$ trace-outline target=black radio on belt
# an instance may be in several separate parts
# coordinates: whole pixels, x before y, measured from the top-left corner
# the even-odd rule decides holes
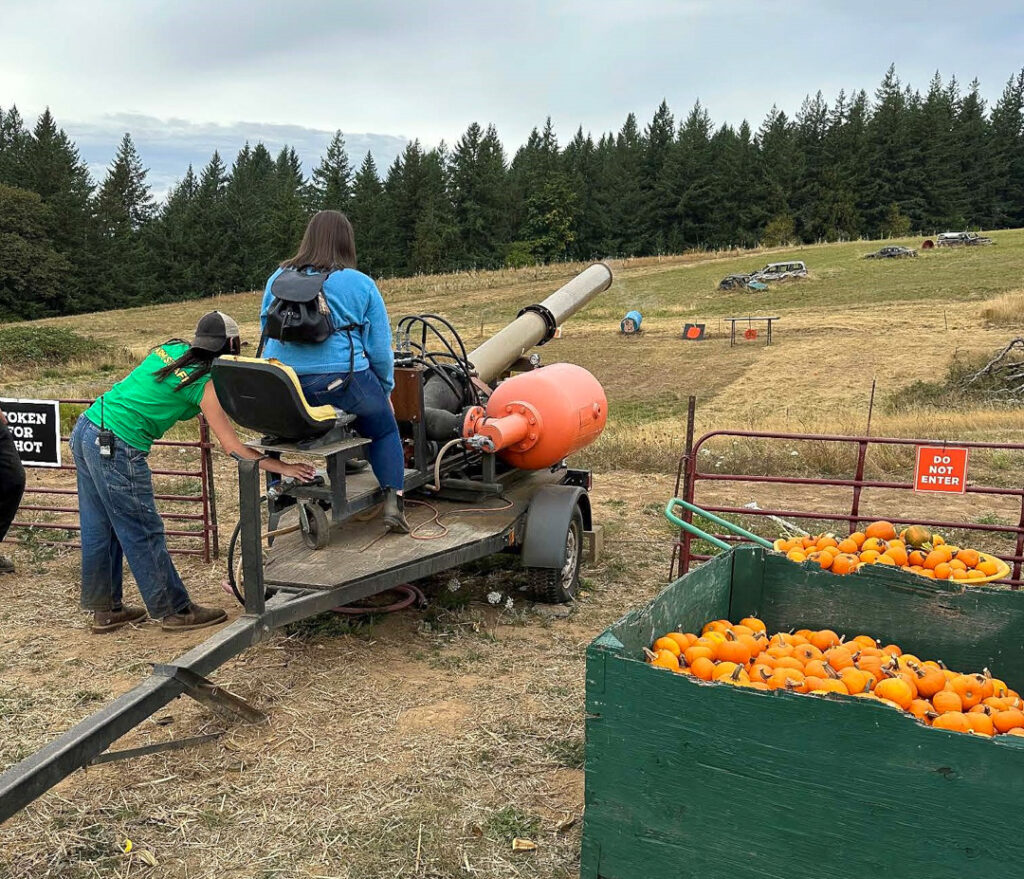
[[[109,458],[113,457],[114,451],[115,436],[113,432],[105,429],[99,432],[98,437],[99,455],[103,458]]]
[[[111,431],[105,428],[104,419],[104,401],[102,395],[100,398],[101,429],[98,434],[98,440],[99,454],[101,458],[112,458],[114,454],[115,434]]]

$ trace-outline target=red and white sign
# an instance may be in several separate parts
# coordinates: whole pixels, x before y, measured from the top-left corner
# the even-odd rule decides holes
[[[967,448],[919,446],[917,450],[914,485],[914,491],[965,493],[968,453]]]

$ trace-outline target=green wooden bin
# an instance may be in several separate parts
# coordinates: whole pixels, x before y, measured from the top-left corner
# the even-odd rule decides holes
[[[1024,834],[1020,833],[1024,794],[1024,737],[983,738],[928,728],[888,706],[850,697],[814,697],[704,683],[645,664],[642,649],[667,631],[698,631],[708,620],[758,614],[770,631],[827,627],[850,636],[865,633],[968,673],[987,667],[1018,691],[1024,684],[1024,594],[1003,589],[961,587],[871,565],[846,578],[794,563],[760,548],[740,548],[719,556],[671,584],[648,605],[625,616],[589,645],[587,657],[586,800],[581,867],[581,879],[806,879],[835,876],[905,879],[976,879],[1024,877]]]

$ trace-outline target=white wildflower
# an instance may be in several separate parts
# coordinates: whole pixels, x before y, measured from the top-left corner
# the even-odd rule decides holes
[[[490,605],[496,605],[501,602],[503,596],[501,592],[493,591],[487,594],[487,600]]]

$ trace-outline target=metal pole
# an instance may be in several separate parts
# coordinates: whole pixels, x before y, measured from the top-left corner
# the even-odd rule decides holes
[[[239,516],[242,523],[240,539],[242,554],[242,565],[244,584],[245,610],[247,614],[256,615],[263,614],[265,609],[265,592],[263,576],[262,541],[262,521],[260,507],[260,492],[259,459],[238,458],[239,489]]]
[[[468,358],[475,368],[481,381],[489,384],[495,381],[518,359],[531,349],[547,340],[556,327],[581,309],[592,299],[611,285],[612,275],[610,268],[603,263],[596,263],[576,276],[540,303],[523,310],[519,317],[470,353]]]
[[[203,510],[207,515],[207,520],[205,524],[209,531],[209,535],[212,542],[212,559],[219,559],[219,535],[212,450],[212,445],[210,441],[209,424],[201,413],[199,419],[202,461],[205,479],[206,509]]]
[[[696,396],[692,395],[688,397],[687,418],[684,452],[677,474],[674,492],[674,497],[680,497],[680,477],[682,480],[682,499],[692,502],[690,467],[693,450],[693,442],[695,426],[695,416]],[[678,555],[680,574],[685,573],[689,562],[689,555],[690,533],[681,528],[679,538],[673,548],[672,560],[670,564],[669,581],[673,580]]]
[[[865,435],[870,437],[871,426],[877,378],[872,381],[870,396],[866,430]]]

